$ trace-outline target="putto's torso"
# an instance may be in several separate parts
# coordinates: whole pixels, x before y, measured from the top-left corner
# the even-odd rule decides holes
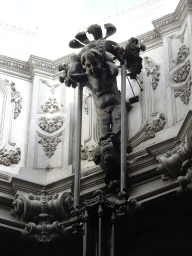
[[[96,108],[103,109],[113,105],[120,104],[121,100],[119,92],[117,88],[116,76],[114,75],[109,75],[109,71],[108,70],[104,70],[102,77],[98,78],[93,77],[89,75],[88,76],[88,86],[92,92]]]

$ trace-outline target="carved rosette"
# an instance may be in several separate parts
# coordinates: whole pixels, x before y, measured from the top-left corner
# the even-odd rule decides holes
[[[159,80],[160,73],[159,71],[160,65],[158,65],[152,61],[153,60],[149,57],[145,56],[143,60],[144,68],[145,68],[147,72],[147,76],[151,75],[152,79],[151,77],[151,84],[153,89],[155,90],[157,88]]]
[[[64,120],[62,117],[55,117],[53,118],[40,118],[38,122],[39,127],[44,131],[50,133],[52,133],[58,130],[63,126]]]
[[[49,98],[49,100],[44,104],[46,105],[41,105],[41,107],[43,111],[44,112],[53,113],[57,112],[61,110],[61,106],[60,105],[57,101],[57,99],[52,97],[53,98]]]
[[[191,91],[191,86],[192,82],[191,80],[187,82],[188,83],[181,88],[176,90],[175,91],[175,97],[178,97],[179,96],[181,100],[182,102],[183,100],[183,103],[187,105],[189,103]]]
[[[21,152],[20,148],[15,149],[17,150],[9,150],[5,149],[1,152],[0,153],[0,164],[2,164],[6,166],[10,166],[11,164],[15,164],[19,163],[19,162],[21,158]]]
[[[28,222],[25,226],[25,230],[21,232],[25,236],[37,242],[50,242],[54,240],[59,237],[61,237],[65,234],[65,230],[64,226],[56,219],[64,219],[69,218],[70,214],[70,210],[73,202],[73,198],[69,195],[71,194],[65,192],[59,195],[55,194],[51,195],[44,189],[37,195],[30,194],[28,197],[26,194],[19,194],[14,201],[13,204],[14,209],[13,210],[15,216],[23,221],[35,221],[33,222]]]
[[[147,140],[151,138],[155,137],[155,133],[156,133],[161,130],[162,130],[165,124],[165,116],[161,113],[160,115],[159,113],[159,118],[153,121],[152,122],[152,123],[147,125],[146,129],[146,133],[144,137],[143,136],[143,141]]]
[[[183,45],[183,46],[179,48],[179,50],[177,54],[176,64],[177,62],[177,64],[184,61],[189,54],[189,47],[188,47],[185,45]]]
[[[171,79],[172,83],[180,83],[186,81],[187,78],[189,74],[190,70],[190,60],[188,60],[184,65],[175,71],[172,75]]]
[[[50,159],[54,154],[54,152],[57,148],[57,146],[61,140],[59,137],[51,138],[44,138],[42,136],[40,141],[37,141],[42,144],[43,148],[43,149],[46,153],[46,154]]]

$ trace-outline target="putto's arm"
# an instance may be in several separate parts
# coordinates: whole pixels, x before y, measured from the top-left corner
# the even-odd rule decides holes
[[[86,83],[88,80],[87,75],[86,73],[82,73],[82,67],[80,63],[76,61],[72,63],[68,71],[67,75],[69,79],[75,82],[80,83]]]
[[[119,68],[114,64],[110,62],[106,62],[106,65],[109,70],[111,75],[117,76],[119,72]]]

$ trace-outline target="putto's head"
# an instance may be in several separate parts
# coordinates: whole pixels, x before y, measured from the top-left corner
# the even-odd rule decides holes
[[[94,49],[89,49],[91,50],[87,50],[82,54],[81,59],[81,64],[88,74],[96,78],[100,77],[102,75],[104,66],[105,65],[105,61],[103,55],[96,50]]]

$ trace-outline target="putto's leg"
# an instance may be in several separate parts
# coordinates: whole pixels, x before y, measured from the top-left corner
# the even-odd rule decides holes
[[[97,117],[99,128],[101,138],[102,137],[107,133],[111,131],[110,126],[110,114],[103,111],[97,110]]]
[[[120,130],[121,126],[121,107],[122,106],[118,105],[116,106],[115,106],[111,114],[112,120],[112,132],[116,133],[116,132]]]

